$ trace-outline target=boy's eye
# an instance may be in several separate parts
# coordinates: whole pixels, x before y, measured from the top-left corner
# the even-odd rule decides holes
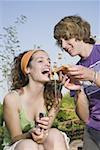
[[[57,45],[60,46],[62,45],[62,41],[61,40],[57,40]]]
[[[51,61],[47,61],[49,62],[50,65],[51,63]]]

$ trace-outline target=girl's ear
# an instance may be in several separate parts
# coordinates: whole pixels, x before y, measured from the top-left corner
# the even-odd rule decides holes
[[[25,69],[25,73],[28,74],[30,73],[30,68],[28,67],[26,68]]]

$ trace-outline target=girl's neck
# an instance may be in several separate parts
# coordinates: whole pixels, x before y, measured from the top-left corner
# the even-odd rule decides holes
[[[39,83],[30,83],[32,84],[29,83],[28,85],[24,87],[24,90],[27,94],[28,95],[33,98],[33,97],[37,99],[39,99],[43,97],[44,89],[44,85]]]

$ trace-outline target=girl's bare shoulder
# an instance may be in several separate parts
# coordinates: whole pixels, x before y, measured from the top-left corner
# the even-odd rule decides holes
[[[4,105],[9,106],[14,106],[12,107],[17,106],[18,106],[19,100],[19,95],[17,91],[14,90],[10,92],[5,95],[3,102]]]

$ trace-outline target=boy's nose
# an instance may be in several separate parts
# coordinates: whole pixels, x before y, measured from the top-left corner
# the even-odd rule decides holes
[[[67,44],[67,42],[63,39],[61,39],[62,43],[62,48],[65,49]]]

